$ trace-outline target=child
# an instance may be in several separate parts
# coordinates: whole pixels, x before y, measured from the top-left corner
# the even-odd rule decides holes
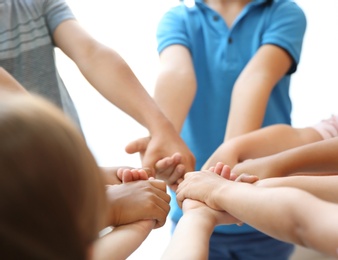
[[[224,141],[265,126],[279,123],[290,124],[292,106],[289,91],[291,76],[296,70],[299,62],[306,25],[306,19],[304,13],[294,1],[262,0],[193,0],[184,1],[170,9],[162,18],[157,29],[158,50],[160,61],[160,68],[155,90],[154,98],[164,113],[171,121],[197,159],[195,170],[200,170],[212,154]],[[234,225],[217,227],[211,238],[209,259],[263,259],[284,260],[288,258],[293,250],[292,245],[280,242],[261,233],[246,225],[239,227]],[[174,228],[182,214],[181,210],[176,203],[174,190],[172,190],[171,216]],[[173,184],[173,178],[166,180],[168,184]],[[129,147],[128,151],[138,151]]]
[[[60,107],[81,129],[81,124],[74,104],[59,74],[56,64],[54,51],[56,47],[71,59],[91,85],[107,100],[133,118],[149,131],[149,149],[145,149],[144,162],[144,167],[153,168],[156,161],[165,157],[170,156],[176,152],[180,152],[182,156],[182,161],[187,170],[193,170],[195,158],[176,132],[171,123],[163,114],[139,81],[123,58],[113,49],[106,46],[98,41],[82,28],[80,24],[76,19],[65,0],[2,0],[0,6],[1,19],[0,28],[0,65],[29,92],[41,95]],[[178,175],[185,174],[183,169]]]
[[[142,213],[143,207],[133,208],[132,212],[128,206],[132,198],[144,206],[142,197],[151,198],[146,194],[151,194],[156,200],[151,199],[150,205],[159,204],[165,217],[169,210],[169,197],[166,192],[165,182],[151,180],[135,182],[134,183],[148,183],[135,194],[130,194],[129,200],[122,200],[123,194],[119,194],[118,198],[114,199],[109,191],[116,186],[122,191],[125,184],[105,187],[105,182],[102,176],[94,158],[77,128],[54,106],[40,97],[22,94],[2,93],[0,97],[0,197],[0,227],[1,253],[4,259],[112,259],[126,259],[142,242],[156,224],[156,218],[152,217],[149,209],[147,213]],[[99,231],[108,226],[115,224],[112,232],[99,239]]]

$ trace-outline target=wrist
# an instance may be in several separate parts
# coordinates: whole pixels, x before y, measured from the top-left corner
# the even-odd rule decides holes
[[[172,123],[161,113],[162,114],[157,115],[157,116],[153,121],[152,119],[147,128],[151,136],[155,135],[153,134],[159,134],[157,133],[163,134],[169,131],[170,132],[175,132],[176,134],[176,131]]]
[[[190,210],[184,213],[184,216],[192,222],[196,223],[197,225],[195,226],[198,226],[207,232],[209,229],[210,233],[211,233],[217,223],[217,221],[212,214],[208,214],[208,210],[209,210],[206,205],[205,207],[207,207],[205,209],[201,208],[195,209]]]

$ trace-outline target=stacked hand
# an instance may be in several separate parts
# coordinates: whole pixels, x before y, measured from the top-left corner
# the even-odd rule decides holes
[[[238,181],[250,183],[254,183],[258,180],[257,176],[242,174],[238,176],[236,174],[232,173],[230,167],[221,163],[217,163],[216,165],[208,170],[192,172],[186,173],[182,182],[180,183],[176,192],[177,196],[177,202],[182,208],[184,212],[193,209],[191,206],[193,199],[195,206],[199,205],[201,211],[202,205],[204,205],[215,212],[212,213],[210,211],[211,217],[216,217],[216,223],[229,224],[238,223],[239,221],[224,211],[217,203],[217,190],[231,181]],[[185,206],[187,200],[190,206]]]
[[[106,191],[110,207],[109,215],[108,217],[110,225],[117,226],[131,223],[142,220],[154,220],[155,222],[154,229],[164,225],[170,208],[169,204],[170,198],[166,191],[166,186],[165,182],[151,178],[149,180],[147,170],[143,169],[135,169],[129,168],[121,168],[117,170],[117,176],[122,182],[121,184],[113,185],[107,185],[107,189]]]

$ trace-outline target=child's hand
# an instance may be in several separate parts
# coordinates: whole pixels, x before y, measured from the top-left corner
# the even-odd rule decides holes
[[[210,168],[209,171],[216,173],[226,179],[238,182],[242,182],[251,183],[251,184],[259,180],[258,176],[245,173],[238,175],[236,173],[232,172],[229,166],[225,165],[221,162],[217,162],[216,166]]]
[[[119,168],[117,171],[117,175],[120,180],[124,183],[141,180],[146,180],[150,177],[153,176],[152,171],[148,168],[142,168],[138,169],[134,168]]]
[[[167,215],[170,209],[169,203],[170,201],[170,197],[166,191],[166,186],[165,182],[158,180],[141,180],[139,181],[134,181],[117,185],[108,185],[106,192],[110,208],[108,219],[108,225],[117,226],[131,223],[136,221],[149,219],[157,221],[155,228],[163,226],[166,220]]]
[[[181,162],[182,162],[182,157],[179,153],[175,153],[170,157],[166,157],[158,161],[155,166],[156,170],[156,178],[159,179],[163,180],[169,185],[171,189],[176,190],[177,188],[178,183],[183,180],[183,176],[185,173],[186,168],[185,167]]]
[[[238,224],[242,223],[236,218],[231,215],[225,211],[223,211],[215,210],[209,207],[205,204],[199,201],[189,199],[185,199],[182,204],[182,209],[185,215],[188,211],[190,215],[191,214],[196,214],[205,216],[206,219],[210,219],[210,221],[214,222],[214,226],[215,225]]]

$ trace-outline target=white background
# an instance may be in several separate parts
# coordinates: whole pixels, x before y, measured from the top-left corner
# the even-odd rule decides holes
[[[338,82],[338,0],[295,0],[303,9],[307,17],[308,23],[300,64],[292,79],[291,94],[293,102],[293,125],[297,127],[308,126],[328,117],[332,114],[338,112],[337,104]],[[156,49],[155,31],[157,23],[163,13],[171,6],[176,4],[179,0],[125,0],[121,1],[115,0],[67,0],[73,11],[84,28],[99,40],[118,51],[127,62],[146,89],[152,95],[157,72],[158,59]],[[81,76],[74,64],[57,51],[58,64],[61,74],[78,108],[87,141],[99,164],[103,166],[111,166],[126,165],[140,167],[139,155],[129,155],[124,152],[124,147],[128,142],[148,133],[131,118],[110,104],[96,93]],[[161,254],[170,238],[169,230],[170,226],[169,222],[163,227],[153,231],[147,239],[141,246],[129,259],[159,259]]]

